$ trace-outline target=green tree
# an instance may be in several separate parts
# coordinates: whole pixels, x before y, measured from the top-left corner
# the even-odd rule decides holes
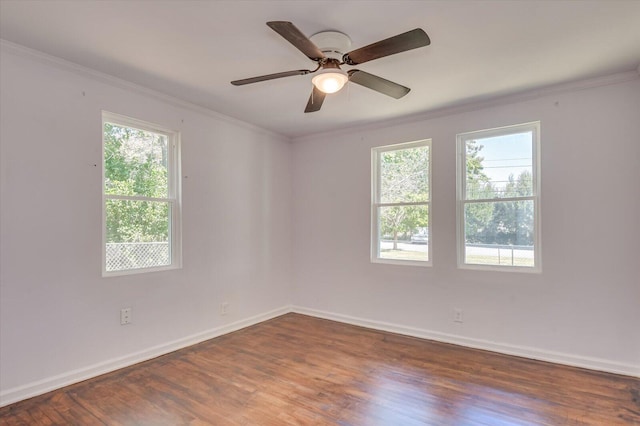
[[[410,203],[415,202],[420,203],[429,201],[429,147],[416,147],[383,152],[380,157],[380,194],[382,203]],[[427,227],[429,223],[426,205],[404,205],[402,206],[388,206],[380,208],[380,230],[383,235],[391,235],[394,243],[393,249],[397,251],[397,244],[401,235],[406,239],[417,227]]]
[[[489,199],[495,197],[495,191],[489,179],[485,173],[483,164],[484,158],[479,155],[484,146],[479,144],[474,140],[466,142],[466,199]],[[465,238],[467,243],[484,242],[488,230],[488,226],[491,222],[494,211],[494,207],[492,203],[470,203],[465,205]]]
[[[138,196],[154,198],[166,198],[168,191],[167,156],[167,142],[165,136],[105,122],[104,130],[105,144],[105,193],[110,195],[127,196]],[[106,208],[107,242],[140,242],[167,241],[169,226],[169,204],[162,201],[149,201],[114,199],[108,198]]]
[[[520,201],[515,203],[516,219],[515,239],[514,244],[519,245],[533,245],[534,231],[533,227],[534,221],[534,208],[533,201]],[[517,196],[529,196],[533,195],[533,181],[531,172],[525,170],[517,178],[515,190]]]
[[[497,201],[470,203],[465,203],[465,237],[467,243],[533,245],[533,202],[526,200],[521,201]],[[532,195],[532,175],[530,171],[525,170],[516,177],[510,175],[504,187],[496,187],[484,173],[483,158],[480,154],[483,146],[474,141],[469,141],[466,146],[466,199],[475,200],[522,197]]]
[[[471,140],[466,143],[466,174],[467,182],[471,181],[474,182],[481,182],[485,183],[489,181],[488,178],[484,172],[484,168],[483,164],[484,158],[479,155],[484,146],[477,144],[477,141]]]
[[[523,200],[521,201],[512,201],[496,202],[492,203],[494,208],[490,223],[482,239],[484,243],[512,244],[513,245],[532,245],[534,232],[533,225],[533,202],[529,200]],[[532,176],[530,171],[524,171],[516,178],[511,174],[502,192],[502,198],[509,198],[527,196],[532,195]]]

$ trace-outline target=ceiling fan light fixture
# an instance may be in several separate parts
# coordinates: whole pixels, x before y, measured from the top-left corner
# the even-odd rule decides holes
[[[313,85],[319,90],[325,93],[329,94],[337,92],[345,85],[349,78],[346,72],[338,68],[328,68],[320,71],[312,80]]]

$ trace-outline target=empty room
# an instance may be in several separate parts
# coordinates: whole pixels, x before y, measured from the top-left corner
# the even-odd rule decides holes
[[[0,425],[348,425],[355,426],[640,425],[640,1],[435,0],[431,1],[0,0]]]

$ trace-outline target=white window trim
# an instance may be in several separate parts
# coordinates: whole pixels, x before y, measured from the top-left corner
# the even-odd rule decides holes
[[[532,122],[484,130],[462,133],[457,135],[457,165],[456,169],[457,185],[457,204],[456,208],[457,228],[457,268],[462,269],[509,272],[532,273],[542,273],[541,252],[540,187],[540,121]],[[464,210],[465,203],[484,202],[523,201],[525,200],[533,200],[534,206],[534,266],[510,266],[470,264],[465,263],[465,235]],[[465,200],[466,188],[466,144],[468,140],[501,136],[522,132],[532,131],[532,183],[533,195],[525,197],[471,200]]]
[[[432,204],[432,139],[421,140],[371,148],[371,197],[371,236],[370,259],[371,263],[418,266],[429,267],[433,265],[432,244],[432,229],[433,217],[431,204]],[[385,259],[378,256],[380,242],[378,238],[379,219],[378,214],[378,208],[381,206],[409,206],[412,205],[426,205],[429,213],[429,233],[427,245],[428,261],[423,261],[392,259]],[[428,159],[429,163],[428,171],[429,189],[429,199],[427,202],[387,203],[380,203],[379,200],[380,195],[379,191],[381,184],[381,177],[379,171],[380,154],[384,152],[425,146],[429,148],[429,155]]]
[[[101,144],[102,156],[102,172],[101,176],[102,198],[102,277],[109,277],[178,269],[182,268],[182,244],[181,183],[180,132],[151,123],[102,110]],[[106,271],[106,199],[115,199],[139,201],[158,201],[170,203],[169,246],[171,258],[171,265],[113,271]],[[168,198],[158,198],[135,196],[105,195],[105,152],[104,129],[105,123],[111,123],[165,135],[167,139],[168,148],[167,153],[168,181]]]

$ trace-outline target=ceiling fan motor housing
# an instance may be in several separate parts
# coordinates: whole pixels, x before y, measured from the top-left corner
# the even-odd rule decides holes
[[[346,34],[335,31],[325,31],[314,34],[309,38],[323,53],[328,58],[334,59],[341,62],[344,54],[350,51],[351,43],[351,39]]]

